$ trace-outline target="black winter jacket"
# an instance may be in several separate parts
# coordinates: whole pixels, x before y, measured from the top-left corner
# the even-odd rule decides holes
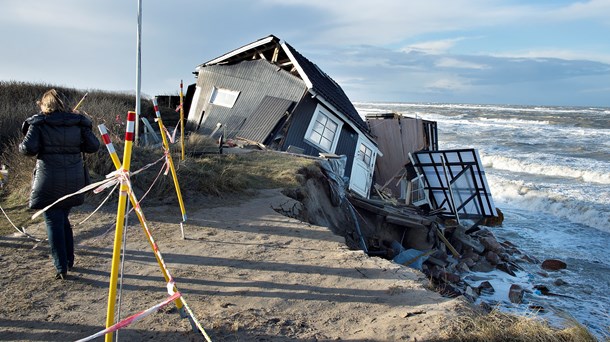
[[[29,126],[24,139],[19,146],[20,153],[38,157],[32,181],[32,188],[29,205],[33,209],[41,209],[51,204],[63,196],[77,191],[85,186],[85,171],[81,153],[93,153],[99,150],[100,142],[92,131],[92,123],[90,119],[80,114],[59,112],[55,112],[48,114],[37,114],[25,120]],[[84,204],[84,193],[66,199],[53,206],[59,208],[68,208]]]

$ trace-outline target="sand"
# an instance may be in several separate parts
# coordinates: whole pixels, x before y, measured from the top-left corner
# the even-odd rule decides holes
[[[183,225],[185,236],[183,240],[180,226],[181,216],[177,205],[142,206],[149,225],[178,288],[213,341],[315,341],[338,340],[361,341],[423,341],[438,338],[447,320],[457,315],[464,302],[460,299],[447,299],[428,289],[428,279],[420,272],[347,248],[343,238],[332,233],[328,228],[312,225],[280,215],[272,209],[292,200],[277,190],[265,190],[247,199],[233,201],[231,205],[216,206],[210,199],[186,199],[188,221]],[[116,215],[111,208],[75,227],[76,257],[74,269],[65,281],[56,280],[47,245],[16,235],[0,237],[0,340],[21,341],[70,341],[80,339],[102,330],[105,326],[115,222]],[[151,248],[133,213],[127,231],[120,318],[124,318],[153,306],[167,298],[166,284]],[[140,321],[120,330],[118,340],[202,341],[204,336],[193,331],[187,319],[181,319],[173,303]],[[25,228],[37,237],[46,237],[44,223],[37,223]],[[90,207],[83,206],[70,215],[74,224],[90,213]]]

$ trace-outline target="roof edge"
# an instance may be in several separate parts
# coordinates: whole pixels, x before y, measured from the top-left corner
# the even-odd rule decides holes
[[[274,41],[277,43],[281,42],[279,38],[273,35],[268,35],[270,36],[265,37],[253,42],[231,51],[224,54],[207,62],[205,62],[197,66],[197,68],[210,65],[216,64],[221,62],[224,60],[228,59],[241,53],[257,47]]]
[[[284,41],[282,41],[281,44],[282,48],[285,52],[297,70],[299,74],[305,83],[308,89],[313,89],[313,85],[306,73],[304,71],[302,67],[292,53],[291,49],[290,51],[290,46]]]

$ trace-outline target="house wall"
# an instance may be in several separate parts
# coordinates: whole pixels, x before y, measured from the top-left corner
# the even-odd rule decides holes
[[[239,136],[240,129],[245,121],[255,110],[266,95],[272,96],[298,102],[306,91],[306,85],[302,80],[277,67],[264,60],[255,60],[251,61],[245,61],[232,65],[215,65],[202,68],[198,76],[197,86],[202,88],[198,102],[191,105],[194,109],[190,111],[188,119],[189,127],[197,128],[203,111],[205,115],[197,132],[208,135],[216,128],[217,123],[222,123],[227,138]],[[240,92],[235,105],[231,108],[214,105],[209,103],[210,97],[214,87],[227,89]]]
[[[307,94],[295,109],[290,117],[289,128],[281,150],[286,150],[290,145],[304,149],[304,154],[316,156],[323,151],[306,141],[304,138],[311,120],[316,108],[319,102]],[[347,155],[347,160],[345,174],[349,177],[351,174],[352,165],[354,158],[356,146],[358,139],[358,134],[348,125],[343,125],[341,131],[337,145],[334,153],[338,155]]]
[[[391,190],[394,196],[400,197],[400,187],[396,184],[399,180],[394,177],[402,175],[397,173],[405,170],[405,165],[409,163],[409,153],[415,152],[425,148],[426,144],[424,133],[424,127],[422,119],[396,116],[390,117],[367,117],[367,121],[372,133],[375,137],[379,148],[383,153],[382,157],[377,158],[376,165],[376,183],[383,185],[388,184],[387,189]]]

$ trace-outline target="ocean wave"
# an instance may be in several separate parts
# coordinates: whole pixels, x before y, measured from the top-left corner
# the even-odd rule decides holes
[[[578,169],[568,166],[555,164],[551,165],[520,160],[512,158],[496,155],[485,155],[481,153],[482,164],[486,168],[491,168],[501,170],[547,176],[578,179],[589,183],[610,184],[610,174],[606,172],[593,171]]]
[[[573,107],[543,106],[526,106],[504,105],[480,104],[461,104],[439,103],[411,103],[389,102],[353,102],[356,107],[368,106],[377,107],[388,107],[395,108],[399,107],[412,108],[428,108],[451,109],[460,109],[480,110],[482,109],[495,112],[504,111],[539,113],[568,114],[573,114],[577,113],[584,114],[606,114],[610,113],[609,108],[593,107]]]
[[[492,195],[496,203],[505,203],[531,211],[549,214],[571,222],[581,224],[601,230],[601,231],[610,232],[610,212],[604,210],[602,205],[585,201],[573,199],[563,195],[550,193],[544,190],[540,190],[521,181],[500,180],[495,177],[491,177],[490,180]]]
[[[511,118],[512,119],[502,119],[494,118],[480,117],[479,120],[483,121],[487,121],[503,125],[510,124],[515,125],[513,124],[528,125],[546,125],[550,124],[550,121],[546,120],[537,120],[535,119],[531,120]]]

